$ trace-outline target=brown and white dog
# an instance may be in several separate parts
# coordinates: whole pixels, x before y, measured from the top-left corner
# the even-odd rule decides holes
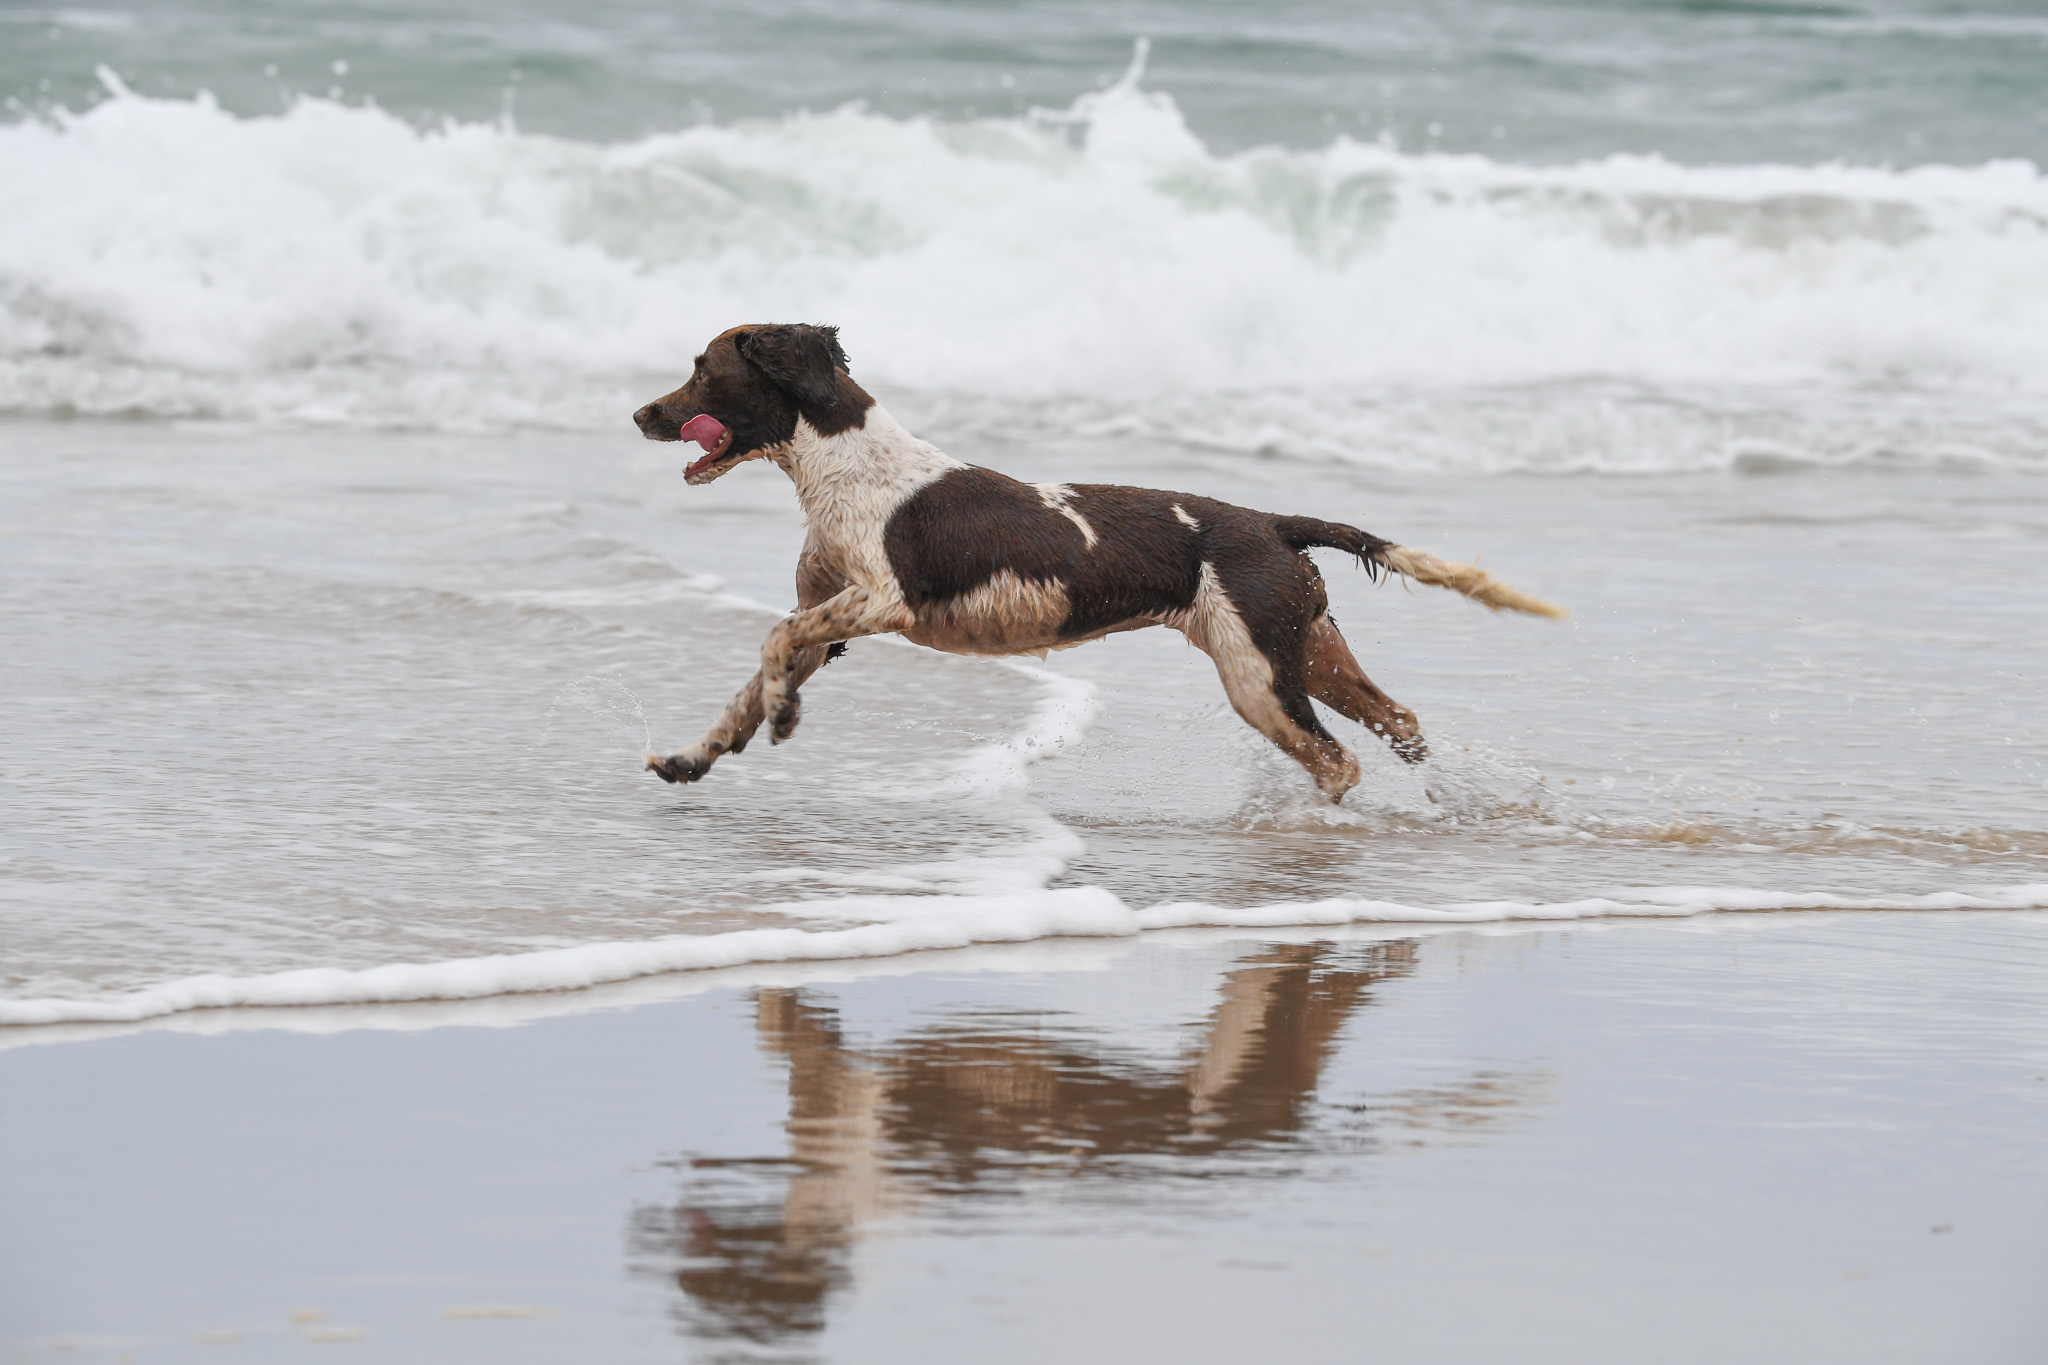
[[[1109,485],[1027,484],[954,459],[905,430],[851,378],[835,327],[759,325],[729,329],[707,347],[684,386],[638,410],[634,419],[649,440],[697,442],[705,452],[684,471],[689,484],[706,484],[749,459],[773,460],[794,482],[809,530],[795,573],[799,609],[768,632],[758,670],[697,745],[647,762],[666,782],[696,782],[723,754],[740,752],[766,718],[773,743],[787,739],[799,723],[799,686],[854,637],[892,632],[942,652],[982,655],[1042,654],[1122,631],[1166,624],[1211,656],[1237,714],[1304,766],[1327,797],[1336,801],[1360,780],[1358,760],[1321,724],[1310,698],[1374,730],[1410,763],[1428,757],[1417,719],[1366,678],[1329,616],[1324,585],[1306,550],[1320,545],[1353,554],[1367,567],[1454,589],[1491,607],[1562,617],[1562,610],[1517,592],[1471,566],[1451,564],[1340,523],[1254,511],[1197,496]]]

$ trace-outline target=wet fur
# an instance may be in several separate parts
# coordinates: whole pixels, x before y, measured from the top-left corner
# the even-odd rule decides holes
[[[1421,762],[1428,753],[1416,718],[1367,679],[1329,616],[1324,584],[1307,550],[1322,546],[1354,554],[1367,568],[1451,588],[1494,608],[1563,615],[1468,565],[1451,564],[1340,523],[1264,513],[1197,496],[1110,485],[1027,484],[953,459],[910,434],[852,380],[834,328],[760,325],[733,329],[711,342],[685,385],[634,414],[648,439],[676,441],[684,424],[706,412],[733,432],[723,454],[689,481],[707,483],[750,459],[769,459],[790,475],[810,530],[797,571],[798,610],[769,631],[758,670],[697,745],[647,762],[667,782],[699,781],[722,754],[740,752],[765,720],[775,743],[790,736],[800,720],[800,686],[853,637],[892,632],[943,652],[988,655],[1039,654],[1131,629],[1167,625],[1210,655],[1237,714],[1303,765],[1326,795],[1337,800],[1359,780],[1358,760],[1323,726],[1311,698],[1370,728],[1408,762]]]

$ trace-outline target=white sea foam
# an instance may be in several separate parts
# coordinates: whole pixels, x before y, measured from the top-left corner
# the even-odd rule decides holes
[[[1082,737],[1098,711],[1094,684],[1006,659],[995,665],[1032,678],[1046,693],[1022,730],[1011,738],[972,750],[930,794],[934,800],[982,799],[1025,792],[1031,765],[1053,758]],[[976,855],[908,866],[897,871],[946,890],[980,894],[1001,894],[1023,888],[1043,888],[1066,872],[1069,863],[1086,848],[1083,838],[1027,797],[1018,817],[1025,834],[1016,845]]]
[[[421,130],[377,109],[304,98],[280,115],[238,118],[210,102],[149,99],[121,89],[86,113],[0,125],[0,174],[11,194],[0,228],[0,410],[228,414],[266,419],[480,428],[618,425],[659,371],[674,373],[713,332],[741,320],[818,319],[843,325],[857,374],[878,386],[1019,405],[1066,397],[1072,420],[1291,449],[1383,445],[1415,390],[1595,384],[1561,430],[1526,432],[1528,407],[1403,453],[1412,462],[1601,466],[1603,440],[1628,467],[1691,467],[1733,456],[1640,393],[1790,391],[1957,393],[2037,410],[2048,401],[2048,181],[2029,163],[1895,170],[1837,165],[1690,167],[1642,156],[1538,168],[1339,139],[1322,150],[1213,154],[1190,133],[1169,97],[1141,89],[1134,76],[1055,114],[954,123],[885,117],[853,108],[594,145],[474,123]],[[1615,412],[1656,429],[1602,437]]]
[[[1547,904],[1499,901],[1429,907],[1351,898],[1235,908],[1180,902],[1134,910],[1100,887],[1059,888],[1018,894],[962,897],[852,897],[823,903],[767,908],[873,921],[839,929],[774,928],[582,945],[546,951],[354,970],[308,969],[251,977],[199,976],[107,997],[0,1001],[0,1026],[139,1021],[192,1010],[478,999],[517,993],[574,990],[652,975],[766,963],[885,957],[914,952],[1067,937],[1124,937],[1152,930],[1204,927],[1256,929],[1372,923],[1470,924],[1636,917],[1685,917],[1720,911],[1880,910],[1951,911],[2048,908],[2048,884],[1884,898],[1732,888],[1634,888],[1601,897]]]
[[[1018,661],[1005,659],[996,665],[1031,678],[1045,689],[1047,695],[1021,732],[1007,741],[983,747],[961,765],[948,789],[980,791],[1023,787],[1030,765],[1051,758],[1081,739],[1099,711],[1095,685],[1083,679],[1065,676]]]

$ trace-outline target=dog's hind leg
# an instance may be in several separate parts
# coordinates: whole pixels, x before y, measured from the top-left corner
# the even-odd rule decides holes
[[[1419,763],[1428,758],[1428,748],[1414,714],[1388,696],[1365,675],[1333,621],[1326,615],[1318,617],[1310,627],[1306,656],[1306,681],[1310,694],[1346,717],[1363,724],[1386,740],[1395,753],[1406,762]]]
[[[1262,651],[1210,564],[1204,564],[1192,608],[1188,611],[1183,633],[1214,660],[1233,710],[1303,766],[1329,800],[1336,801],[1357,784],[1361,771],[1356,757],[1327,731],[1315,714],[1305,683],[1304,659],[1283,647]],[[1298,642],[1299,634],[1285,632]]]

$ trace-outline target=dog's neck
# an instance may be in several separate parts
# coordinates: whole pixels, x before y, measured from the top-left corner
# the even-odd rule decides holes
[[[966,466],[928,443],[911,435],[877,402],[866,410],[863,425],[824,437],[800,416],[795,434],[772,458],[792,480],[808,524],[827,537],[852,536],[856,523],[879,523],[908,495],[948,471]]]

